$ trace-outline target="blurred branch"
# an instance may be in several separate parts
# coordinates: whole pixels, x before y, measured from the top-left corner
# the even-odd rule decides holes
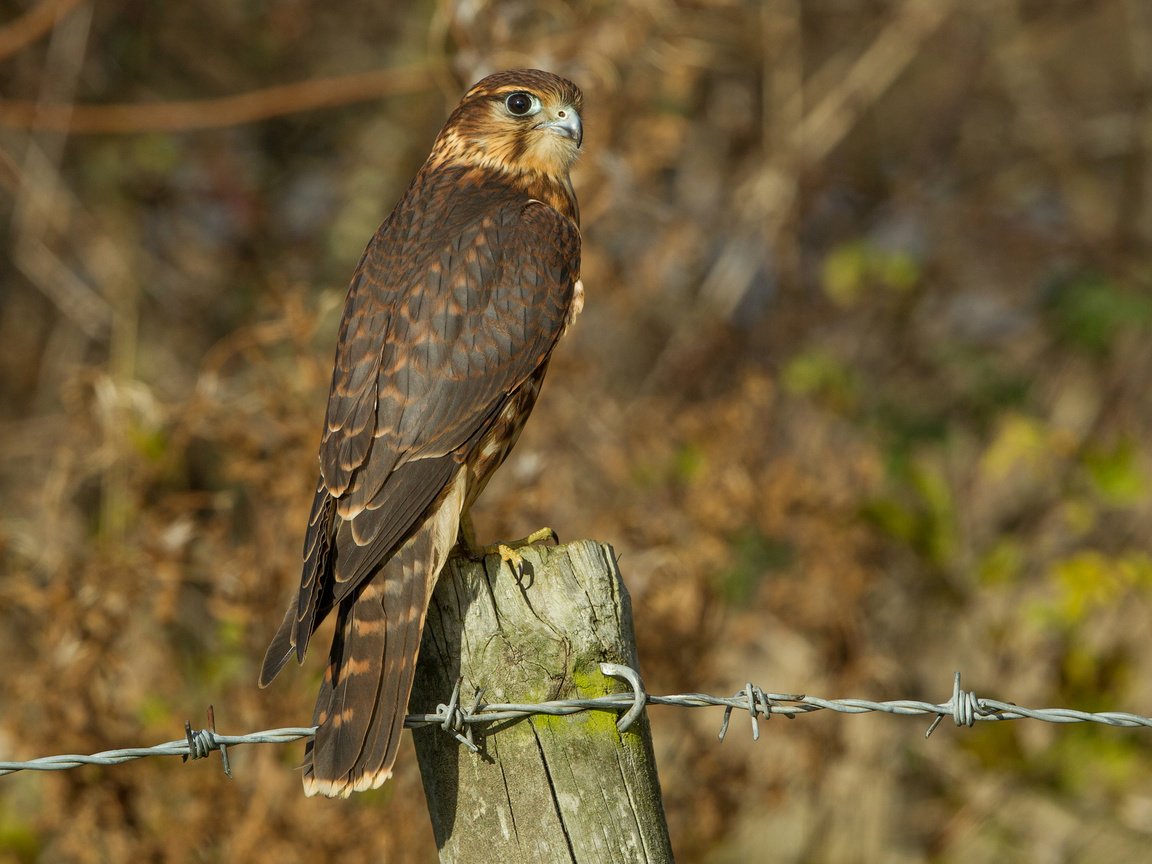
[[[47,104],[23,100],[0,100],[0,127],[62,131],[74,134],[127,134],[164,131],[183,131],[234,126],[274,117],[366,101],[399,93],[419,92],[433,87],[426,64],[421,64],[317,79],[265,88],[222,98],[141,104],[127,103],[100,105],[66,104]]]
[[[796,198],[798,174],[806,167],[821,163],[848,135],[861,118],[879,100],[923,50],[926,43],[946,21],[953,8],[952,0],[906,0],[863,52],[849,64],[841,54],[834,55],[806,81],[801,80],[802,55],[797,47],[783,59],[790,67],[780,71],[781,80],[772,82],[774,110],[789,121],[788,131],[775,131],[770,145],[772,157],[746,184],[737,200],[745,202],[744,231],[736,233],[703,281],[700,295],[720,317],[729,318],[739,306],[762,264],[762,248],[776,248]],[[767,37],[786,38],[789,28],[799,33],[798,25],[789,23],[787,7],[764,22]],[[694,326],[670,340],[669,356],[675,356],[682,338],[695,338]],[[791,98],[782,101],[784,84],[792,86]]]
[[[770,59],[766,56],[763,71],[762,144],[765,164],[771,164],[774,156],[787,160],[797,156],[790,144],[793,131],[802,125],[805,107],[804,55],[804,34],[799,0],[778,0],[767,4],[762,9],[762,24],[765,45],[777,46]],[[794,165],[784,169],[791,188],[777,220],[778,229],[773,237],[770,232],[765,238],[768,243],[774,242],[781,273],[788,282],[798,282],[801,265],[801,254],[796,216],[797,204],[796,188],[800,180],[800,170]]]
[[[0,28],[0,60],[5,59],[21,50],[47,33],[66,15],[85,0],[43,0],[40,3],[15,20]]]
[[[1152,9],[1143,0],[1126,0],[1125,11],[1129,23],[1128,32],[1131,65],[1135,88],[1134,98],[1135,106],[1128,136],[1130,147],[1126,168],[1127,179],[1119,205],[1118,221],[1122,237],[1133,246],[1145,245],[1152,241],[1152,176]]]
[[[0,150],[0,188],[14,195],[18,187],[19,183],[20,172],[15,160],[10,153],[4,150]]]
[[[795,131],[795,144],[806,162],[816,162],[823,158],[840,143],[858,120],[889,88],[921,52],[926,42],[939,28],[951,13],[953,4],[947,0],[907,0],[877,37],[830,89],[822,94],[809,94],[807,98],[813,105]],[[795,98],[804,99],[804,91],[799,91]]]
[[[51,244],[52,237],[72,236],[77,207],[58,171],[65,143],[64,136],[31,134],[26,137],[23,159],[4,156],[3,183],[12,182],[15,201],[11,232],[12,259],[21,273],[57,307],[63,315],[91,339],[102,340],[107,336],[113,310],[105,297],[74,268],[69,266]],[[90,34],[92,7],[88,6],[65,22],[58,15],[52,18],[52,37],[48,48],[39,101],[29,103],[33,110],[46,103],[70,104],[77,85]]]
[[[995,53],[1007,96],[1014,104],[1018,134],[1021,141],[1051,168],[1070,213],[1085,239],[1095,244],[1113,232],[1113,202],[1094,171],[1083,169],[1074,141],[1073,127],[1083,123],[1083,118],[1068,111],[1054,90],[1043,60],[1044,54],[1035,28],[1029,27],[1021,0],[991,5],[993,13],[990,17],[997,39]]]

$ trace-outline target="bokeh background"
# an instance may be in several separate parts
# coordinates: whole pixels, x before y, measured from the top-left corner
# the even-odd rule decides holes
[[[560,348],[529,428],[475,512],[482,537],[520,536],[541,525],[614,544],[632,594],[644,677],[651,691],[733,693],[750,680],[770,690],[836,697],[948,699],[954,669],[977,694],[1032,705],[1152,713],[1152,437],[1152,6],[1144,0],[847,0],[389,3],[1,0],[0,22],[0,658],[0,756],[13,759],[173,740],[211,704],[225,733],[308,723],[321,656],[259,692],[256,668],[295,583],[342,296],[361,249],[420,164],[447,112],[470,83],[496,68],[537,65],[572,77],[586,91],[586,152],[574,177],[583,209],[586,311]],[[1152,842],[1152,740],[1148,731],[1019,722],[941,729],[926,743],[924,719],[822,715],[770,722],[755,745],[743,720],[718,744],[719,712],[650,711],[673,840],[680,861],[956,862],[1141,860]],[[345,802],[304,800],[296,772],[301,746],[235,749],[232,782],[212,763],[165,760],[0,779],[0,861],[435,861],[435,848],[409,743],[392,784]]]

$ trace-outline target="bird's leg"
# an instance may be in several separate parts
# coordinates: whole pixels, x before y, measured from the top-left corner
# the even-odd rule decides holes
[[[544,527],[519,540],[502,542],[482,546],[477,542],[470,512],[465,511],[460,517],[460,542],[466,554],[474,560],[482,560],[489,555],[498,555],[502,561],[510,563],[516,573],[523,573],[524,560],[517,550],[530,545],[550,540],[554,543],[560,542],[557,534],[551,527]]]

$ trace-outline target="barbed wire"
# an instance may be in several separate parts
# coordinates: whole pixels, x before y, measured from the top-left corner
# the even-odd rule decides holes
[[[517,720],[537,715],[562,716],[592,710],[623,713],[617,722],[618,731],[626,732],[649,704],[689,708],[724,707],[724,715],[718,737],[723,742],[733,711],[746,711],[750,716],[753,740],[759,740],[759,720],[778,715],[790,718],[826,710],[848,715],[878,712],[894,715],[934,717],[924,736],[929,737],[943,719],[950,717],[958,727],[970,727],[981,721],[1001,721],[1027,719],[1059,724],[1090,722],[1109,726],[1152,728],[1152,717],[1125,712],[1088,712],[1064,708],[1028,708],[1014,703],[977,697],[974,692],[961,690],[959,671],[954,675],[952,698],[941,704],[913,700],[877,701],[858,699],[826,699],[814,696],[768,692],[749,683],[731,698],[695,693],[661,696],[647,693],[638,673],[626,665],[601,663],[602,674],[626,681],[632,691],[584,699],[570,699],[531,703],[483,703],[481,691],[476,693],[470,707],[460,705],[461,682],[457,682],[448,703],[438,705],[436,713],[408,714],[404,725],[410,729],[437,725],[473,752],[480,750],[473,738],[474,726]],[[317,727],[285,727],[241,735],[222,735],[215,731],[214,711],[210,705],[208,713],[209,728],[194,731],[186,722],[184,738],[152,746],[111,750],[88,755],[68,754],[21,761],[0,761],[0,776],[26,770],[48,771],[72,769],[83,765],[115,765],[150,756],[180,756],[183,760],[204,758],[217,749],[221,752],[224,771],[231,777],[227,748],[244,744],[282,744],[313,737]]]

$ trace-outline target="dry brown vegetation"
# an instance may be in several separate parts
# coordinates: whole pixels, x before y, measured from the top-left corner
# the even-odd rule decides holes
[[[476,513],[482,536],[519,536],[542,524],[614,544],[632,592],[645,677],[652,692],[733,692],[750,679],[769,689],[832,696],[947,699],[954,668],[981,694],[1027,704],[1152,712],[1152,435],[1152,7],[1144,0],[878,0],[412,4],[66,2],[8,0],[0,11],[0,200],[7,229],[0,279],[0,757],[20,758],[168,741],[213,702],[223,732],[307,722],[319,659],[258,692],[257,665],[295,579],[342,293],[361,248],[411,176],[462,87],[494,68],[533,64],[569,75],[586,90],[586,152],[576,179],[584,214],[586,311],[559,352],[532,423]],[[1011,723],[922,736],[925,721],[824,715],[770,724],[754,745],[740,722],[719,746],[717,712],[651,711],[673,840],[681,861],[1136,861],[1152,842],[1152,742],[1147,731]],[[214,764],[152,759],[119,767],[0,778],[0,861],[435,861],[411,748],[388,788],[340,803],[302,798],[293,747],[236,749],[232,782]]]

